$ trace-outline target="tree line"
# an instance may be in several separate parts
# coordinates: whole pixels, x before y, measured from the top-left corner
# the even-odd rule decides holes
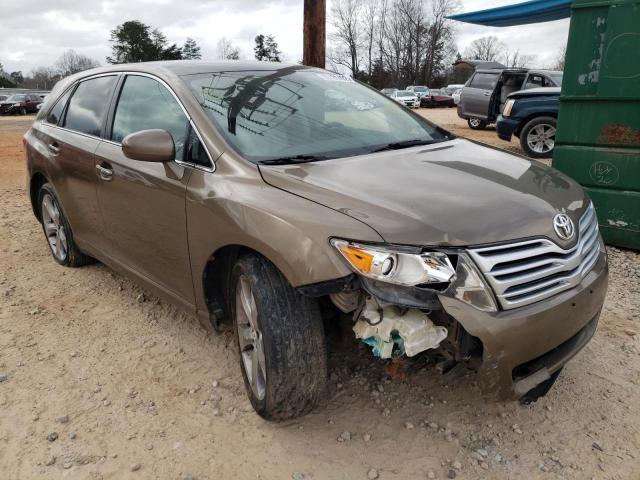
[[[333,31],[330,35],[333,47],[329,50],[328,61],[336,68],[347,68],[354,77],[367,82],[378,88],[389,86],[402,87],[409,85],[432,85],[443,82],[448,70],[456,56],[454,23],[445,18],[460,9],[459,0],[334,0],[329,13],[329,22]]]
[[[431,87],[464,82],[469,74],[468,70],[455,70],[452,63],[463,58],[457,48],[455,24],[446,17],[461,9],[459,0],[334,0],[328,15],[330,30],[327,56],[328,68],[338,71],[347,71],[355,78],[368,83],[377,88],[390,87],[404,88],[408,85],[427,85]],[[171,43],[160,30],[137,20],[128,20],[110,31],[111,55],[105,58],[107,63],[113,64],[163,60],[202,59],[201,48],[193,38],[186,38],[183,44]],[[60,78],[101,65],[98,61],[69,49],[52,66],[38,67],[25,77],[21,71],[5,72],[0,62],[0,87],[16,87],[50,89]],[[497,36],[486,36],[473,41],[464,52],[464,58],[500,62],[508,67],[531,67],[537,56],[510,49]],[[253,57],[261,61],[282,61],[282,53],[274,36],[259,34],[254,39]],[[229,38],[223,37],[217,43],[215,59],[239,60],[244,54]],[[564,61],[564,48],[550,68],[562,69]]]

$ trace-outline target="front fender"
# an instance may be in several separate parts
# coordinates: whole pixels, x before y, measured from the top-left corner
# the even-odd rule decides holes
[[[263,181],[255,165],[240,165],[223,157],[216,162],[216,173],[194,171],[189,181],[186,206],[188,238],[198,309],[206,308],[205,296],[199,281],[212,254],[227,246],[241,246],[258,252],[274,263],[293,287],[341,278],[352,273],[345,263],[329,243],[329,238],[334,236],[379,243],[383,239],[372,229],[358,220],[319,204],[271,186]]]

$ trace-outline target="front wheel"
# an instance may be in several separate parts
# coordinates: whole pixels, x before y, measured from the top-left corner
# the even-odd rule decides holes
[[[19,113],[23,116],[27,115],[27,111],[25,107],[21,107]]]
[[[318,404],[326,383],[327,373],[327,363],[324,330],[317,301],[298,293],[274,265],[264,258],[256,254],[247,254],[240,257],[232,269],[231,287],[234,328],[240,353],[240,363],[247,393],[256,412],[266,420],[283,420],[293,418],[308,412]]]
[[[556,126],[557,122],[556,118],[550,117],[536,117],[529,121],[523,128],[520,135],[520,142],[523,149],[528,156],[534,158],[551,158],[555,144]]]
[[[478,118],[469,118],[467,121],[470,128],[474,130],[483,130],[487,127],[487,122]]]

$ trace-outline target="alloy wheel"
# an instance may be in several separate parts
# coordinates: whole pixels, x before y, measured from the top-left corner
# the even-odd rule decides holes
[[[552,125],[548,124],[538,124],[529,131],[527,135],[527,144],[532,151],[542,154],[549,152],[554,149],[556,128]]]
[[[51,195],[47,193],[42,198],[42,203],[41,207],[43,224],[46,236],[50,247],[53,254],[60,262],[64,262],[68,253],[68,243],[67,234],[61,216],[60,210],[55,200]]]
[[[257,308],[248,278],[244,275],[240,275],[236,291],[236,314],[237,330],[243,367],[253,393],[258,400],[263,400],[266,392],[266,365],[262,333],[257,322]]]
[[[476,118],[473,118],[469,120],[470,124],[474,127],[476,127],[480,126],[480,120]]]

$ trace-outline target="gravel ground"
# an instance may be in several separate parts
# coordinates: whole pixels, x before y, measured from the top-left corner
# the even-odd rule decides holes
[[[131,478],[194,479],[422,479],[426,478],[639,479],[640,466],[640,254],[609,247],[610,288],[596,337],[565,369],[550,394],[533,405],[485,402],[480,396],[472,373],[461,367],[442,377],[424,356],[407,364],[404,375],[393,374],[385,362],[371,359],[365,349],[354,342],[331,344],[329,361],[332,375],[326,398],[320,408],[304,418],[282,424],[267,424],[253,413],[244,393],[231,332],[216,335],[202,328],[197,320],[154,298],[127,279],[99,264],[79,269],[62,269],[51,259],[39,225],[32,216],[24,188],[25,177],[21,137],[31,119],[0,117],[0,444],[1,479],[126,479]],[[425,115],[464,134],[469,132],[451,110],[422,110]],[[480,132],[482,140],[502,144],[492,131]]]

